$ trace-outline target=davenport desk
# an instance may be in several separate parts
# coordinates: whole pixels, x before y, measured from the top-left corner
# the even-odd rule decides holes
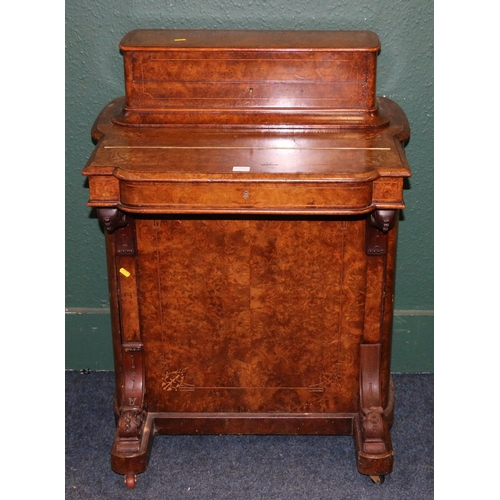
[[[125,97],[113,101],[99,114],[91,134],[97,145],[83,172],[89,181],[90,203],[105,229],[116,379],[115,408],[117,427],[111,454],[112,470],[124,475],[127,487],[135,487],[137,473],[145,471],[154,434],[256,433],[354,435],[358,471],[379,483],[393,468],[393,452],[390,435],[394,403],[390,370],[395,260],[399,212],[403,207],[403,181],[410,173],[403,148],[409,138],[409,124],[398,104],[375,95],[376,61],[381,43],[373,32],[273,31],[137,30],[126,35],[120,44],[125,66]]]

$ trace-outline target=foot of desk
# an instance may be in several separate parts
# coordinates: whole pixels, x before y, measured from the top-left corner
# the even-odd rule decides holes
[[[111,452],[111,467],[114,472],[125,475],[125,483],[128,488],[134,488],[137,480],[136,475],[146,470],[148,464],[154,436],[154,419],[146,413],[143,417],[143,421],[136,436],[132,437],[123,437],[120,432],[120,425],[118,426]],[[119,423],[131,417],[123,412],[120,416]]]
[[[393,452],[390,431],[393,419],[394,403],[393,386],[391,381],[389,389],[389,394],[387,407],[383,409],[380,385],[380,344],[363,344],[361,348],[360,381],[360,409],[354,421],[354,432],[358,471],[362,474],[369,475],[374,483],[381,484],[380,478],[393,471]]]
[[[370,476],[373,482],[380,484],[382,480],[374,480],[374,478],[380,478],[392,472],[393,466],[393,452],[391,439],[386,417],[381,413],[372,412],[362,418],[356,418],[354,424],[354,433],[357,458],[357,467],[359,473]]]

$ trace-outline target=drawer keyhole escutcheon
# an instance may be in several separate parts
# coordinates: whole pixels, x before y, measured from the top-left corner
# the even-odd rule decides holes
[[[243,197],[246,201],[248,199],[250,195],[248,190],[244,190],[243,193]]]

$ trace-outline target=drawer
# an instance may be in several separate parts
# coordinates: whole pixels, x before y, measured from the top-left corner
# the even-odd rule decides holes
[[[363,213],[371,210],[373,185],[373,181],[357,182],[338,182],[318,181],[314,182],[258,181],[226,181],[222,180],[208,181],[135,181],[120,179],[119,185],[120,197],[119,207],[123,210],[141,213],[232,213],[295,213],[299,214],[314,213],[334,214],[339,213]]]

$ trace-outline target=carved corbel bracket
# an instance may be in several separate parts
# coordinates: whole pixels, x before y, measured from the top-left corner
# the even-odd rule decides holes
[[[98,219],[108,233],[114,235],[115,239],[115,247],[117,255],[135,255],[136,251],[135,238],[135,231],[133,218],[128,217],[127,214],[116,208],[98,208],[97,213]]]
[[[97,208],[97,214],[99,222],[103,225],[104,229],[109,233],[114,232],[118,228],[126,226],[128,222],[127,218],[125,213],[116,208]]]
[[[379,209],[372,212],[367,220],[366,227],[366,253],[369,255],[385,255],[387,252],[387,233],[395,226],[397,218],[398,210],[389,210]]]
[[[397,210],[389,210],[379,209],[371,213],[370,218],[370,225],[380,230],[384,233],[388,232],[389,230],[393,228],[396,222],[396,218]]]

